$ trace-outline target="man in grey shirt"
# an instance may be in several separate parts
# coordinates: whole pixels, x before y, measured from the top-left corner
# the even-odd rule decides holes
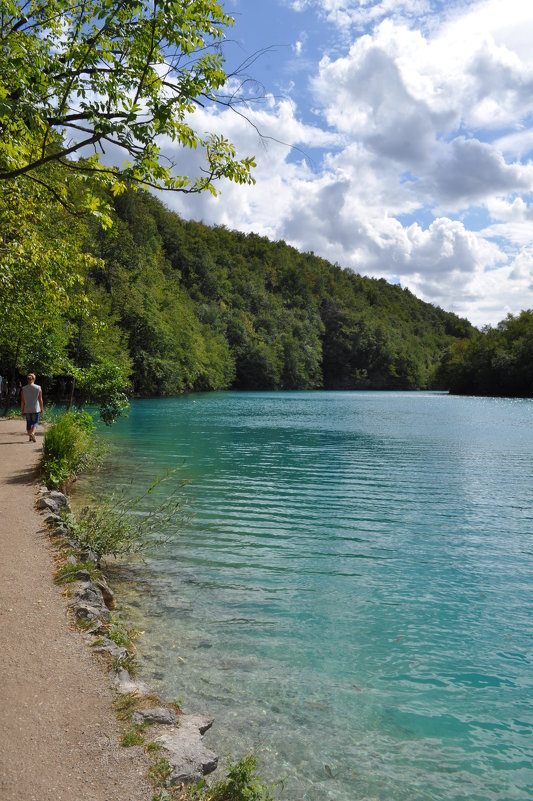
[[[26,418],[26,430],[29,438],[28,442],[36,442],[35,434],[35,430],[39,422],[40,415],[43,410],[43,403],[42,390],[40,386],[35,384],[35,375],[30,372],[27,376],[28,384],[22,388],[21,395],[21,412]]]

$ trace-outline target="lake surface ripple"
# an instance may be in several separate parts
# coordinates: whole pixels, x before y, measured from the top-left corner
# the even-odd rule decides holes
[[[116,572],[127,580],[117,589],[134,624],[146,631],[139,644],[142,675],[168,699],[182,699],[186,711],[209,711],[217,720],[206,742],[221,754],[233,756],[256,750],[263,777],[286,780],[275,794],[290,801],[438,801],[530,801],[533,796],[532,590],[533,540],[533,402],[526,400],[458,398],[436,393],[310,392],[270,393],[231,392],[134,402],[129,416],[107,434],[114,447],[107,469],[91,481],[91,490],[113,487],[144,488],[166,468],[180,465],[194,521],[172,545],[143,563]]]

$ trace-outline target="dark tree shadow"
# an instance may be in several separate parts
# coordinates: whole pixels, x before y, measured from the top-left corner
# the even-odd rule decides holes
[[[5,480],[5,484],[15,485],[33,483],[38,479],[39,475],[38,467],[33,465],[22,469],[13,475],[6,478]]]

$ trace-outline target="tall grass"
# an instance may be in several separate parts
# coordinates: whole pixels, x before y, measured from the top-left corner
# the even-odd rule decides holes
[[[88,506],[83,508],[79,514],[65,513],[62,517],[70,535],[82,549],[92,551],[100,562],[101,557],[121,557],[133,554],[139,554],[152,548],[166,544],[179,534],[190,518],[186,508],[187,500],[182,491],[187,481],[174,481],[177,469],[167,471],[165,476],[156,478],[148,488],[136,497],[130,497],[124,491],[100,496]],[[172,484],[167,490],[163,486],[168,482]]]

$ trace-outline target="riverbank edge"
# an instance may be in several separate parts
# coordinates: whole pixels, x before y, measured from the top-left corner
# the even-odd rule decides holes
[[[43,517],[51,544],[55,550],[57,566],[56,581],[64,586],[66,605],[88,647],[108,671],[111,686],[115,694],[115,711],[123,729],[122,746],[141,745],[152,760],[148,776],[157,791],[154,800],[173,797],[182,798],[185,787],[199,783],[218,766],[218,756],[203,745],[202,738],[213,724],[214,718],[204,714],[184,714],[177,705],[163,700],[146,683],[135,679],[134,650],[132,643],[118,644],[112,634],[112,611],[116,606],[116,598],[94,553],[82,550],[64,525],[64,514],[70,511],[70,501],[65,493],[40,485],[36,491],[35,505]]]

